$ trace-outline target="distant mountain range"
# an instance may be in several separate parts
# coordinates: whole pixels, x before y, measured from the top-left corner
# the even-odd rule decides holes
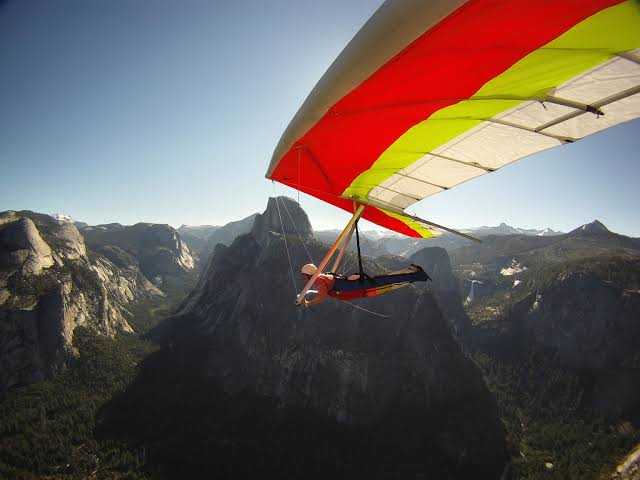
[[[469,308],[470,315],[477,326],[475,338],[478,347],[495,354],[506,354],[519,359],[520,365],[527,359],[541,357],[539,365],[581,372],[576,384],[586,392],[579,407],[612,418],[640,416],[640,389],[628,389],[623,385],[640,385],[640,325],[637,321],[640,310],[640,240],[611,232],[597,219],[566,234],[550,236],[509,235],[484,237],[483,243],[461,247],[451,253],[453,268],[465,288],[474,291],[474,298]]]
[[[640,239],[625,236],[609,231],[598,219],[573,230],[569,233],[550,236],[536,236],[520,234],[516,235],[497,235],[485,237],[482,243],[469,244],[456,250],[452,253],[452,258],[455,264],[461,265],[477,263],[488,265],[504,267],[503,263],[511,261],[512,257],[521,256],[526,256],[528,261],[542,264],[600,255],[621,254],[634,254],[640,247]]]
[[[202,257],[203,250],[207,249],[208,244],[207,240],[212,234],[221,228],[220,226],[207,225],[193,226],[189,226],[182,224],[177,230],[183,240],[188,246],[190,251],[194,257],[196,265],[199,266],[201,255]],[[205,252],[205,258],[207,255]]]
[[[513,227],[503,222],[497,226],[493,227],[487,226],[483,226],[463,231],[476,236],[503,235],[509,235],[520,234],[532,236],[543,236],[558,235],[563,232],[555,231],[549,228],[539,229],[528,229]]]
[[[441,236],[428,240],[412,238],[386,231],[369,230],[360,232],[363,255],[374,257],[391,254],[408,257],[422,248],[429,247],[442,247],[450,251],[473,242],[461,237],[444,232]],[[183,225],[178,230],[197,257],[207,257],[218,242],[229,246],[235,238],[250,231],[254,220],[257,214],[253,214],[238,221],[231,222],[221,227],[215,226],[192,226]],[[484,237],[492,235],[509,235],[520,234],[534,236],[545,236],[560,235],[561,233],[548,228],[540,229],[527,229],[515,227],[503,223],[494,227],[484,226],[473,229],[462,230],[463,232],[478,237]],[[315,238],[324,243],[332,243],[340,233],[340,229],[314,230]],[[355,238],[350,245],[351,250],[355,249]]]
[[[198,238],[204,240],[208,238],[212,233],[221,228],[220,226],[208,225],[189,226],[182,224],[177,230],[183,238],[188,236]]]
[[[504,294],[508,297],[497,302],[502,304],[513,294],[527,290],[532,291],[538,287],[542,277],[546,278],[546,272],[554,271],[562,265],[576,265],[581,262],[600,261],[604,259],[616,258],[622,261],[635,258],[640,255],[640,239],[629,237],[611,232],[598,219],[573,230],[569,233],[550,236],[513,235],[485,237],[482,243],[467,245],[451,251],[452,265],[463,282],[474,280],[482,282],[474,287],[476,300]]]
[[[132,332],[136,326],[134,311],[142,303],[158,307],[169,296],[193,283],[194,261],[178,233],[168,225],[142,223],[131,226],[116,224],[92,226],[81,224],[81,230],[66,216],[51,216],[28,211],[7,211],[0,214],[0,393],[10,387],[48,378],[65,368],[76,354],[73,344],[75,327],[85,327],[110,338],[121,332]]]
[[[440,236],[429,239],[418,239],[406,237],[398,234],[392,233],[376,232],[374,239],[382,248],[382,246],[391,254],[398,255],[407,257],[422,248],[429,246],[438,246],[450,251],[474,243],[464,238],[444,231]],[[480,238],[494,235],[498,236],[511,235],[544,236],[550,236],[562,234],[549,228],[541,229],[526,229],[509,226],[505,222],[495,227],[486,226],[470,229],[461,230],[461,232]]]
[[[240,220],[230,222],[222,226],[194,226],[182,225],[178,230],[194,255],[198,266],[205,264],[208,258],[217,244],[229,245],[238,236],[248,233],[251,229],[254,220],[257,214],[253,214]]]

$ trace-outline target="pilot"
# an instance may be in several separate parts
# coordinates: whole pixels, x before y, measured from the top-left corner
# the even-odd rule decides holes
[[[403,270],[373,277],[366,275],[355,274],[345,277],[329,273],[322,273],[317,276],[311,288],[300,303],[306,307],[318,304],[331,297],[341,300],[348,300],[367,297],[377,296],[405,286],[414,282],[432,280],[429,276],[420,266],[413,264]],[[317,268],[314,264],[310,263],[304,265],[301,269],[302,276],[308,281],[317,272]],[[308,294],[313,296],[307,299]]]

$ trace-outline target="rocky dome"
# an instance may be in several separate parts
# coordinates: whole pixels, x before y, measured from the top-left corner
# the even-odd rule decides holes
[[[285,196],[269,198],[267,207],[263,213],[256,216],[251,232],[253,236],[259,243],[264,244],[268,237],[271,231],[280,235],[284,232],[287,235],[300,236],[307,239],[313,236],[313,230],[307,215],[297,202]]]
[[[455,334],[460,337],[465,337],[471,326],[470,320],[462,305],[462,296],[458,281],[453,273],[450,258],[446,250],[440,247],[427,247],[413,254],[409,259],[410,262],[420,265],[429,275],[432,281],[428,284],[445,316],[452,327]]]
[[[28,211],[18,212],[0,212],[0,393],[13,386],[26,384],[47,378],[62,370],[75,355],[73,340],[76,327],[84,327],[106,336],[113,336],[122,331],[132,332],[130,306],[132,302],[160,297],[164,294],[151,284],[142,274],[136,263],[127,261],[126,252],[116,252],[110,257],[124,260],[118,264],[95,251],[88,255],[83,236],[72,222],[58,220],[48,215]]]
[[[448,290],[455,290],[457,287],[457,281],[453,274],[450,258],[446,250],[440,247],[427,247],[418,251],[409,257],[409,261],[419,265],[429,274],[432,279],[433,285],[439,289]]]
[[[168,366],[186,362],[194,366],[189,375],[196,383],[191,387],[199,391],[213,384],[224,390],[231,400],[230,412],[248,394],[259,396],[266,405],[273,401],[280,405],[280,417],[289,411],[298,411],[302,415],[319,415],[338,429],[358,428],[367,437],[386,431],[398,436],[402,451],[413,461],[424,464],[447,463],[458,478],[475,474],[484,478],[498,478],[504,463],[504,436],[494,401],[474,363],[464,355],[434,294],[427,288],[408,287],[383,297],[357,302],[364,311],[345,303],[328,301],[324,304],[305,310],[295,307],[293,299],[302,279],[291,274],[284,242],[280,233],[276,199],[270,199],[267,209],[256,221],[252,233],[238,237],[229,248],[219,244],[197,287],[176,317],[159,327],[155,335],[166,346],[159,355]],[[286,226],[288,250],[294,265],[305,263],[307,255],[290,221]],[[308,236],[312,233],[305,213],[289,199],[287,206],[297,218],[298,233]],[[322,256],[327,246],[311,239],[305,245],[314,260]],[[398,467],[395,459],[387,466],[381,457],[368,466],[374,470]],[[159,394],[165,387],[159,384],[144,384],[145,396]],[[428,470],[435,477],[446,472],[435,466]],[[446,258],[436,255],[439,264],[446,264]],[[151,378],[143,371],[141,378]]]
[[[119,224],[108,224],[84,228],[82,232],[89,247],[93,250],[101,253],[110,258],[117,258],[119,262],[136,262],[144,274],[150,279],[161,278],[165,276],[178,276],[186,274],[195,269],[194,260],[186,244],[175,229],[165,224],[140,223],[130,226],[123,226]]]
[[[53,229],[51,233],[57,244],[59,253],[65,258],[71,260],[75,260],[86,257],[86,248],[84,238],[73,223],[65,221],[59,222],[57,228]]]
[[[24,217],[16,218],[12,211],[7,214],[3,214],[0,220],[0,254],[4,263],[10,266],[20,268],[23,275],[38,275],[45,269],[51,267],[54,263],[50,246],[44,241],[34,223],[30,218]]]

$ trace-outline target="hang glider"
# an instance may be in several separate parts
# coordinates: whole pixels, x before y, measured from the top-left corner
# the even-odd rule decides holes
[[[407,236],[429,238],[446,228],[407,214],[405,210],[423,199],[547,149],[571,143],[589,135],[640,116],[640,2],[633,0],[398,0],[385,2],[350,42],[313,89],[285,131],[274,152],[266,176],[353,213],[362,205],[361,217]]]

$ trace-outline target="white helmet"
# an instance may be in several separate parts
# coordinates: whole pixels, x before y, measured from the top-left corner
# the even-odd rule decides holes
[[[301,269],[301,273],[307,275],[311,276],[316,273],[317,269],[317,268],[314,264],[310,263],[309,264],[305,264]]]

